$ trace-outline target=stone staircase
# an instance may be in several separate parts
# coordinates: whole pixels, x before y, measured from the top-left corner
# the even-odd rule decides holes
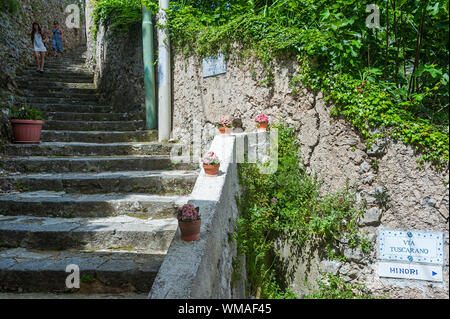
[[[145,297],[149,291],[177,228],[177,222],[174,217],[178,206],[186,202],[198,175],[198,171],[194,165],[172,163],[169,155],[173,145],[156,143],[157,132],[144,130],[145,122],[102,104],[93,82],[93,74],[85,69],[82,48],[72,54],[47,62],[46,74],[38,74],[32,66],[20,75],[19,84],[28,104],[42,111],[46,119],[40,144],[32,145],[10,144],[0,159],[0,205],[0,292],[0,298],[20,297],[32,293],[44,298],[60,298],[78,296],[98,298]],[[73,264],[80,268],[81,289],[66,288],[66,267]]]

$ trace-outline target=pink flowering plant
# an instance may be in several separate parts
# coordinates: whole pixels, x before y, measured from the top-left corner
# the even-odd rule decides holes
[[[220,161],[218,157],[214,152],[210,151],[211,152],[206,153],[202,161],[203,164],[206,165],[219,165],[220,163]]]
[[[177,217],[178,221],[183,222],[191,222],[195,221],[200,220],[199,208],[195,208],[192,204],[186,204],[184,205],[178,209]]]
[[[222,127],[233,128],[232,122],[231,120],[227,118],[224,118],[222,119],[217,122],[216,121],[216,126],[218,127]]]
[[[262,123],[268,123],[269,121],[268,117],[264,114],[261,114],[259,115],[255,118],[255,122],[258,123],[258,126]]]

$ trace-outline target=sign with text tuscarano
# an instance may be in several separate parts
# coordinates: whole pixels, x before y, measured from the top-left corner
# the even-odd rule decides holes
[[[203,71],[203,77],[209,77],[227,73],[227,67],[225,58],[223,54],[219,54],[219,55],[211,57],[205,58],[203,59],[203,63],[202,67]]]
[[[396,261],[400,261],[412,263],[433,264],[442,265],[444,261],[443,233],[431,231],[413,231],[391,230],[384,229],[378,231],[378,258],[383,260]]]

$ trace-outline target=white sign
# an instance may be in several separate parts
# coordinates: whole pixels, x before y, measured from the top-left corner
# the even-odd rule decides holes
[[[419,264],[415,264],[394,262],[378,262],[378,275],[381,277],[399,278],[431,281],[435,281],[442,282],[443,280],[442,270],[442,266],[436,266]]]
[[[210,57],[203,59],[203,77],[208,77],[223,74],[227,72],[227,67],[225,58],[223,54],[220,54],[216,57]]]
[[[444,260],[443,233],[427,231],[420,231],[380,230],[378,238],[378,255],[379,259],[397,261],[414,262],[432,264],[443,264]]]

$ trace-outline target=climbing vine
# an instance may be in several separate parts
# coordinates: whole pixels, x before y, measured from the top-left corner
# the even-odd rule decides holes
[[[348,188],[336,193],[321,196],[319,191],[320,185],[317,179],[307,174],[303,165],[299,164],[299,146],[293,129],[282,123],[271,126],[279,129],[279,151],[278,170],[273,174],[267,175],[261,174],[257,164],[242,164],[239,168],[240,185],[242,186],[242,197],[238,200],[242,217],[238,222],[238,229],[236,237],[240,253],[245,254],[250,295],[258,295],[262,298],[288,298],[294,296],[285,285],[283,277],[275,266],[277,264],[275,255],[278,238],[288,238],[294,246],[301,247],[310,242],[323,247],[329,258],[345,260],[339,248],[341,241],[345,238],[351,248],[358,248],[365,252],[370,252],[371,242],[358,231],[358,220],[362,214],[362,207],[357,207],[354,194]]]
[[[197,1],[173,0],[168,12],[171,38],[175,48],[187,54],[196,54],[202,57],[220,52],[229,55],[236,43],[240,48],[239,53],[245,60],[249,53],[262,61],[266,69],[265,79],[259,84],[271,86],[273,82],[272,65],[274,59],[294,58],[300,61],[302,78],[292,88],[294,94],[301,84],[323,91],[336,106],[332,113],[336,116],[342,116],[354,125],[369,144],[381,137],[390,136],[413,146],[422,153],[422,161],[429,161],[440,167],[447,167],[449,156],[448,124],[449,90],[449,0],[392,0],[379,2],[380,26],[372,30],[366,26],[367,13],[366,8],[374,1],[334,0],[303,1],[291,0],[233,0]],[[95,18],[96,23],[107,23],[120,32],[126,32],[132,24],[138,23],[141,18],[141,2],[156,10],[157,0],[101,0],[96,3]]]

